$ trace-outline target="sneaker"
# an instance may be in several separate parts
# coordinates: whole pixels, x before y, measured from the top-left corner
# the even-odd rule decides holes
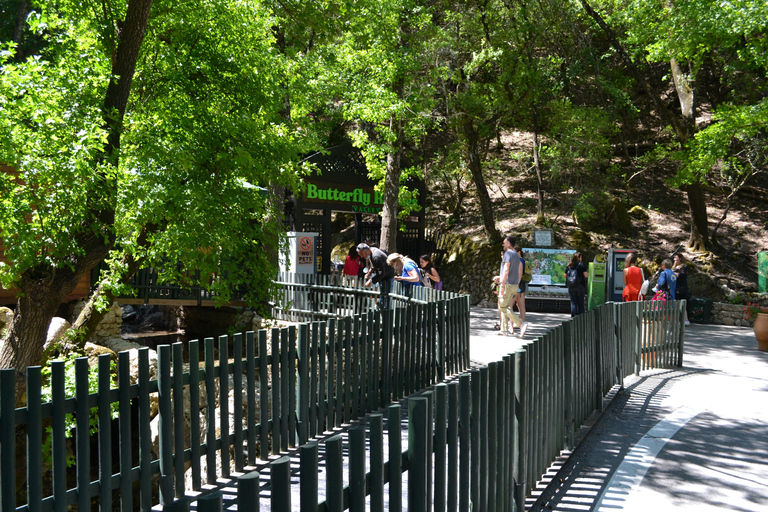
[[[524,337],[527,331],[529,325],[528,322],[523,322],[520,327],[520,337]]]
[[[689,326],[690,325],[690,321],[686,320],[685,322],[685,326]]]

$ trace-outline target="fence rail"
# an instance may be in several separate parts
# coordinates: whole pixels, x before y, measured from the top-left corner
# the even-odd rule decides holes
[[[204,492],[221,477],[231,478],[230,466],[239,472],[299,447],[301,511],[363,510],[368,499],[372,511],[382,510],[387,485],[390,511],[406,496],[409,511],[460,512],[524,509],[525,497],[560,451],[573,446],[575,430],[601,405],[605,394],[629,375],[646,368],[682,364],[683,302],[660,304],[607,304],[566,322],[499,361],[468,371],[468,298],[456,297],[430,302],[403,296],[393,308],[287,328],[189,343],[188,361],[181,343],[158,348],[157,379],[151,379],[147,349],[138,351],[138,381],[131,384],[129,353],[118,354],[117,388],[112,385],[109,356],[98,358],[96,390],[89,390],[88,362],[84,357],[75,361],[74,396],[67,397],[64,362],[51,363],[51,402],[42,403],[43,378],[39,367],[27,371],[27,407],[14,409],[15,371],[0,371],[0,506],[2,510],[63,511],[72,505],[84,511],[96,503],[100,510],[113,510],[113,499],[124,510],[149,510],[157,501],[167,510],[189,510],[189,491]],[[283,456],[261,468],[270,473],[271,511],[291,510],[290,460]],[[327,476],[325,499],[318,499],[317,450],[314,436],[352,422],[348,437],[349,485],[343,486],[344,445],[339,435],[322,442]],[[238,478],[235,503],[244,510],[258,510],[259,476],[254,471]],[[387,407],[387,438],[379,410],[397,400],[407,400],[408,449],[402,451],[400,410],[397,405]],[[223,495],[209,489],[197,500],[197,510],[223,510]],[[159,413],[151,426],[154,392]],[[157,455],[153,454],[152,428],[157,431]],[[452,381],[426,389],[452,374]],[[383,458],[386,438],[388,460]]]

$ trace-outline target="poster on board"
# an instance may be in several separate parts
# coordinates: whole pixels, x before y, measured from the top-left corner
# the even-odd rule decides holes
[[[557,249],[523,248],[523,257],[531,269],[532,275],[532,280],[529,284],[528,290],[533,293],[550,294],[560,294],[567,293],[565,282],[565,268],[571,261],[573,255],[576,251],[572,249]]]

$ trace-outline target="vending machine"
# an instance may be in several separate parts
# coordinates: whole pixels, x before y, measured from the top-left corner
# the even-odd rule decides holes
[[[637,252],[632,249],[611,249],[608,251],[607,270],[606,274],[607,286],[606,300],[614,302],[622,302],[622,293],[624,288],[623,275],[623,271],[626,258],[630,253]]]
[[[593,262],[589,262],[589,276],[588,285],[587,310],[591,310],[597,306],[605,302],[606,290],[606,263],[605,263],[603,255],[598,255]]]

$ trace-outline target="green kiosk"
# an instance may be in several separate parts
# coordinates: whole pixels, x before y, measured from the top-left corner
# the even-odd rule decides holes
[[[589,275],[587,295],[587,310],[592,310],[597,306],[605,302],[606,288],[606,272],[607,270],[604,255],[599,255],[594,258],[593,262],[589,262]]]

